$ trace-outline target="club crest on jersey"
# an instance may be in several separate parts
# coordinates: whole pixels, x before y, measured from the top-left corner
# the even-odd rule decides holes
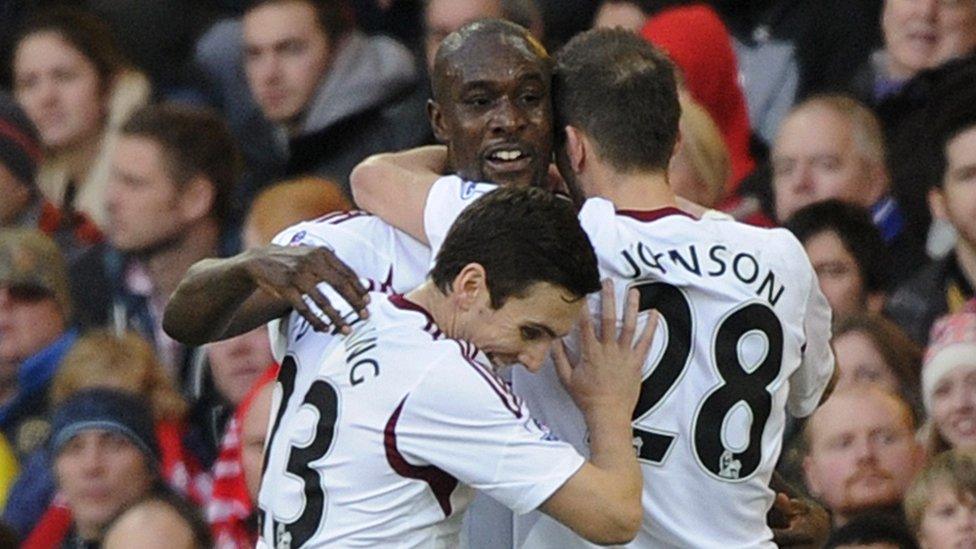
[[[528,421],[524,423],[525,428],[530,432],[540,431],[542,435],[539,440],[552,441],[560,441],[559,437],[553,433],[547,425],[536,419],[530,417]]]
[[[728,479],[738,479],[740,475],[741,463],[739,460],[735,459],[731,451],[725,450],[720,457],[720,465],[719,476]]]
[[[469,181],[467,182],[463,182],[461,188],[461,199],[466,200],[474,196],[475,194],[479,194],[478,187],[478,183]]]
[[[288,246],[298,246],[301,242],[307,235],[307,231],[303,230],[297,233],[293,236],[289,242]]]

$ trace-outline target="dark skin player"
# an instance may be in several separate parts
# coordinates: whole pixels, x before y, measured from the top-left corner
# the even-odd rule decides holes
[[[543,47],[522,28],[509,23],[490,20],[469,25],[445,40],[434,66],[434,98],[427,107],[435,135],[447,145],[450,164],[462,177],[521,185],[539,184],[546,174],[552,147],[551,109],[549,96],[550,60]],[[271,246],[250,250],[231,258],[202,260],[190,268],[166,307],[163,325],[168,335],[187,345],[200,345],[244,333],[295,310],[318,331],[328,331],[330,325],[315,314],[302,298],[307,295],[337,328],[348,330],[340,316],[315,286],[322,281],[330,284],[355,310],[364,311],[368,297],[358,278],[342,261],[326,248]],[[360,170],[372,170],[368,162]]]

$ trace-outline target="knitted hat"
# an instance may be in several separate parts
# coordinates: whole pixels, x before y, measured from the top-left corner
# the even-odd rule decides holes
[[[66,400],[54,412],[52,422],[52,434],[49,444],[53,455],[57,455],[66,444],[77,435],[90,430],[103,430],[118,434],[126,438],[148,458],[151,468],[157,469],[160,459],[160,455],[151,414],[146,404],[136,396],[116,390],[103,388],[93,388],[79,391]]]
[[[932,399],[936,384],[946,375],[959,366],[968,366],[976,368],[976,300],[970,300],[963,310],[957,313],[944,316],[935,322],[930,333],[929,345],[924,356],[922,374],[922,394],[926,411],[931,411]]]
[[[48,237],[37,230],[18,228],[16,229],[0,229],[0,286],[24,286],[42,289],[50,294],[60,306],[65,319],[71,318],[71,306],[70,287],[66,263],[57,245]]]
[[[42,148],[38,133],[35,127],[26,115],[10,97],[0,92],[0,162],[21,184],[33,186],[38,165],[41,161],[42,155]]]

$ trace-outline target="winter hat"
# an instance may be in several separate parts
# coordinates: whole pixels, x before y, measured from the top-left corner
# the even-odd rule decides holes
[[[976,300],[970,300],[960,312],[944,316],[935,322],[930,333],[929,345],[924,356],[922,372],[922,392],[924,404],[927,412],[931,412],[932,398],[936,384],[946,375],[959,366],[966,365],[976,368]]]

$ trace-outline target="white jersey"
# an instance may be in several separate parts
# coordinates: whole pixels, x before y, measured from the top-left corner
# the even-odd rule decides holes
[[[315,332],[296,314],[290,315],[287,327],[288,347],[274,395],[273,418],[259,500],[261,547],[457,547],[462,515],[477,488],[521,514],[539,507],[581,467],[585,459],[568,444],[556,440],[530,417],[525,406],[494,373],[483,354],[470,344],[444,337],[425,310],[398,295],[372,293],[368,320],[356,320],[352,334],[344,337]]]
[[[299,223],[285,230],[273,239],[273,244],[285,246],[307,246],[328,248],[354,272],[363,279],[368,290],[390,293],[404,293],[422,284],[426,278],[431,262],[430,249],[407,234],[396,229],[379,218],[361,211],[331,213],[316,220]],[[287,342],[286,335],[282,333],[281,322],[276,320],[269,324],[273,354],[277,362],[281,362]]]
[[[780,452],[787,411],[800,418],[813,412],[834,370],[830,345],[830,311],[802,245],[786,230],[757,228],[735,222],[723,215],[711,212],[699,220],[672,207],[650,212],[617,212],[610,201],[590,198],[580,212],[580,221],[595,248],[602,277],[614,280],[619,318],[628,288],[640,290],[642,310],[657,308],[662,318],[644,374],[640,399],[634,414],[634,441],[643,467],[645,517],[640,534],[630,547],[772,547],[772,535],[764,519],[775,495],[768,485]],[[513,369],[513,387],[525,399],[534,415],[551,427],[556,435],[585,452],[587,434],[583,417],[561,385],[550,362],[535,376],[521,368]],[[435,254],[449,225],[463,207],[494,187],[486,184],[451,185],[438,182],[430,192],[425,212],[425,227]],[[536,513],[515,519],[515,545],[519,547],[592,547],[557,522]],[[595,318],[599,318],[599,296],[588,303]]]

